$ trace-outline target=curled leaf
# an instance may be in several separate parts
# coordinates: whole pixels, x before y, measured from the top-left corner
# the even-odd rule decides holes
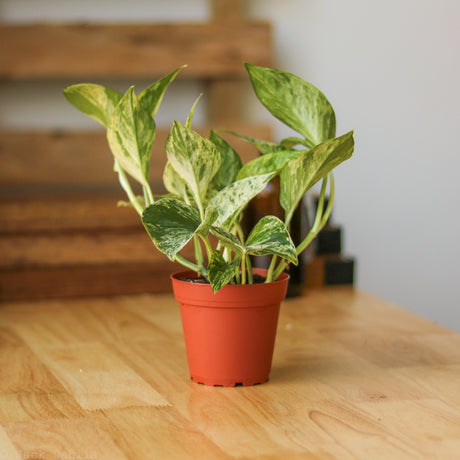
[[[152,118],[156,115],[162,101],[167,88],[170,84],[176,77],[180,70],[181,70],[187,66],[185,65],[178,68],[169,74],[154,83],[142,91],[139,95],[139,100],[146,109],[150,114]]]
[[[317,182],[342,162],[351,157],[354,147],[353,132],[352,131],[342,136],[327,141],[316,146],[310,150],[306,151],[300,156],[288,162],[281,171],[280,178],[280,202],[286,213],[286,222],[289,222],[295,209],[305,193]]]
[[[229,263],[227,262],[219,251],[214,250],[208,268],[208,277],[214,293],[218,292],[223,287],[232,281],[239,271],[241,256],[237,255],[233,261]]]
[[[158,250],[166,255],[173,261],[177,254],[194,236],[202,223],[198,211],[194,208],[178,200],[171,198],[165,198],[155,202],[146,208],[142,215],[142,221],[148,233]]]
[[[265,216],[256,224],[247,239],[245,246],[245,250],[248,254],[257,255],[276,255],[281,257],[296,265],[298,263],[295,245],[293,243],[285,224],[278,218],[274,216]]]
[[[80,111],[106,127],[108,126],[114,110],[123,95],[119,92],[111,88],[96,84],[77,84],[65,88],[64,93],[65,98]]]
[[[119,102],[113,113],[107,132],[107,139],[112,152],[122,168],[125,171],[140,183],[148,186],[148,173],[152,148],[155,137],[155,125],[153,120],[143,106],[139,102],[134,92],[134,88],[132,86]]]

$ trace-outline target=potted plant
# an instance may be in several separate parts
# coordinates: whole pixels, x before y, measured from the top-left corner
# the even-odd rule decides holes
[[[177,69],[136,95],[133,86],[124,94],[104,86],[92,84],[73,85],[64,90],[65,97],[77,108],[106,127],[108,143],[114,157],[114,169],[132,207],[137,211],[148,234],[158,250],[187,269],[171,276],[175,296],[180,305],[189,366],[192,380],[210,385],[236,386],[262,383],[268,380],[274,345],[280,303],[286,294],[288,275],[284,272],[288,264],[297,264],[298,256],[310,243],[326,222],[330,214],[334,197],[333,169],[351,156],[354,148],[353,131],[336,138],[336,122],[332,106],[319,90],[295,75],[279,70],[259,67],[245,63],[257,98],[274,116],[299,133],[300,137],[288,137],[278,144],[234,134],[256,146],[263,155],[243,165],[237,152],[214,130],[207,139],[191,128],[197,99],[184,124],[174,121],[165,145],[167,160],[163,175],[163,182],[168,194],[154,198],[148,179],[150,156],[155,137],[155,118],[166,89],[182,68]],[[280,203],[285,213],[284,220],[271,215],[263,216],[248,233],[243,230],[241,220],[248,203],[266,187],[277,175],[280,179]],[[313,227],[296,248],[288,232],[293,213],[305,193],[315,184],[321,181],[321,191]],[[272,256],[268,270],[252,269],[250,256]],[[194,245],[195,261],[188,260],[181,255],[182,249],[189,243]],[[140,197],[133,192],[132,181],[139,183],[143,193]],[[324,203],[329,182],[329,197],[327,207]]]

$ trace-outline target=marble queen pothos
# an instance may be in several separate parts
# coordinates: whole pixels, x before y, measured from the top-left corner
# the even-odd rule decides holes
[[[104,86],[95,84],[76,84],[65,89],[64,94],[68,101],[81,111],[106,127],[108,143],[114,158],[114,169],[131,205],[139,214],[146,230],[156,247],[170,259],[178,262],[207,279],[215,292],[227,284],[244,284],[253,282],[249,256],[272,256],[266,282],[276,279],[289,263],[297,264],[298,256],[310,243],[325,224],[330,214],[334,197],[333,169],[352,155],[354,147],[353,131],[336,137],[336,122],[333,108],[325,96],[313,85],[290,73],[275,69],[259,67],[245,63],[256,96],[270,113],[298,133],[298,137],[288,137],[277,143],[251,138],[231,132],[236,136],[256,146],[262,155],[243,165],[237,152],[214,130],[207,139],[192,129],[193,114],[199,97],[193,106],[184,125],[174,120],[167,140],[165,150],[167,161],[162,180],[168,194],[155,199],[148,182],[149,164],[156,131],[155,117],[167,88],[184,66],[175,70],[137,94],[131,86],[125,94]],[[280,203],[285,212],[283,220],[271,215],[263,216],[246,236],[239,222],[248,204],[276,176],[280,176]],[[322,181],[320,198],[312,228],[296,248],[288,232],[293,213],[305,193],[319,181]],[[194,245],[195,261],[187,260],[179,253],[192,240]],[[131,184],[134,179],[143,187],[143,197],[135,196]],[[325,207],[325,194],[329,183],[329,200]],[[217,243],[212,247],[210,234]]]

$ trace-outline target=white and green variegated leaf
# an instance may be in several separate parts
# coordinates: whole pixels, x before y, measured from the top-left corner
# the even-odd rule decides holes
[[[270,173],[278,173],[283,168],[286,163],[302,154],[302,151],[294,150],[283,150],[277,152],[265,154],[252,160],[244,165],[239,172],[237,179],[239,180],[247,177]]]
[[[221,244],[234,252],[243,254],[245,251],[244,247],[235,235],[219,227],[211,226],[210,231],[221,243]]]
[[[304,136],[311,148],[335,136],[336,124],[335,116],[332,106],[324,95],[313,85],[290,73],[274,69],[260,67],[245,63],[246,67],[256,94],[261,103],[277,118],[290,127]]]
[[[248,237],[245,245],[245,249],[248,254],[257,255],[276,255],[281,257],[296,265],[297,263],[296,247],[292,241],[285,224],[278,218],[274,216],[265,216],[256,224]]]
[[[280,203],[286,213],[286,222],[289,222],[295,209],[305,193],[316,183],[342,162],[351,157],[354,147],[353,132],[352,131],[342,136],[327,141],[313,148],[287,163],[282,170],[280,176]]]
[[[217,218],[218,217],[218,213],[216,209],[212,207],[207,207],[205,213],[204,218],[202,222],[198,228],[197,227],[196,233],[202,235],[202,236],[206,236],[210,233],[210,228]]]
[[[174,169],[169,161],[168,161],[165,166],[163,174],[163,183],[167,191],[176,196],[180,197],[185,200],[187,193],[186,185],[184,181]]]
[[[189,129],[191,129],[192,124],[193,120],[194,113],[197,105],[199,101],[203,94],[201,93],[195,101],[190,111],[186,121],[185,127]]]
[[[152,148],[155,137],[155,124],[151,116],[139,102],[134,92],[134,88],[132,86],[119,102],[113,113],[107,132],[107,137],[109,145],[113,154],[118,161],[122,169],[143,185],[148,185],[148,173]]]
[[[219,251],[215,250],[212,254],[210,262],[208,266],[208,277],[214,293],[218,292],[223,287],[232,281],[234,277],[238,274],[241,258],[238,254],[233,261],[229,263],[225,260],[223,256]]]
[[[260,140],[258,139],[242,135],[239,134],[231,130],[219,130],[233,135],[251,144],[256,147],[261,154],[265,154],[274,152],[284,149],[279,145],[269,141]]]
[[[93,84],[77,84],[67,87],[64,91],[64,95],[69,102],[82,112],[106,127],[108,126],[114,110],[123,95],[123,94],[113,89],[101,85]]]
[[[210,183],[220,166],[220,155],[215,146],[212,142],[204,138],[196,132],[175,121],[166,141],[166,151],[169,162],[178,175],[183,179],[191,193],[195,201],[199,206],[203,204]]]
[[[165,198],[157,201],[152,204],[145,209],[142,215],[142,221],[148,233],[158,250],[165,254],[173,261],[177,254],[195,235],[201,224],[200,216],[197,210],[181,201],[171,198]]]
[[[282,139],[280,143],[280,146],[286,149],[291,149],[296,146],[301,145],[309,148],[310,147],[310,143],[305,139],[296,137],[288,137],[283,139]]]
[[[212,181],[212,188],[217,191],[221,190],[236,180],[238,173],[242,167],[242,162],[240,157],[233,147],[215,132],[216,131],[211,130],[209,138],[215,145],[221,156],[221,163],[217,172]]]
[[[155,117],[156,113],[157,113],[166,91],[171,82],[174,80],[180,70],[187,66],[182,66],[151,85],[142,91],[138,96],[139,100],[146,109],[150,114],[152,118]]]
[[[269,173],[261,175],[248,177],[237,181],[226,187],[211,199],[209,205],[217,209],[219,216],[214,225],[228,230],[234,224],[239,215],[251,200],[265,188],[269,181],[275,177],[276,173]]]

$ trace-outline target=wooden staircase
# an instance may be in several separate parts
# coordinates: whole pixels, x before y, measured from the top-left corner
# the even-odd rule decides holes
[[[12,131],[0,127],[0,300],[17,300],[34,298],[126,294],[145,292],[164,292],[170,290],[169,273],[179,268],[156,250],[144,230],[136,213],[129,208],[116,208],[117,201],[126,199],[112,170],[112,158],[103,132]],[[82,81],[125,79],[147,79],[152,82],[183,64],[188,64],[189,68],[179,74],[182,79],[198,79],[205,82],[210,126],[198,129],[207,135],[209,128],[230,128],[254,137],[267,138],[271,136],[270,126],[247,123],[244,111],[244,93],[249,83],[242,62],[247,61],[264,66],[272,65],[272,47],[271,28],[268,23],[245,20],[241,0],[214,0],[209,3],[214,19],[204,24],[108,24],[86,25],[64,24],[0,25],[0,42],[9,44],[0,49],[0,81],[45,81],[63,79]],[[167,133],[166,128],[158,130],[151,165],[151,183],[155,192],[162,193],[161,178],[165,162],[164,145]],[[245,144],[236,142],[235,146],[246,160],[257,153]]]

